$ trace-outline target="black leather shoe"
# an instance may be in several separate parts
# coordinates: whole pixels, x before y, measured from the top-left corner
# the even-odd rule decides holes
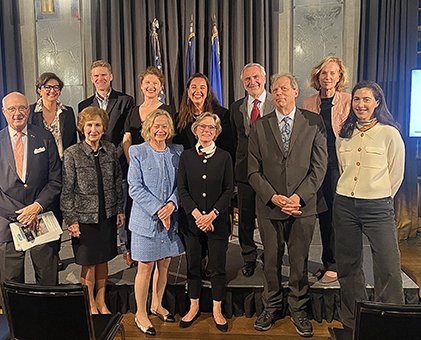
[[[266,331],[270,329],[274,323],[275,322],[275,318],[273,314],[268,311],[264,310],[256,320],[254,324],[254,328],[259,331]]]
[[[245,262],[245,263],[242,269],[242,274],[246,277],[250,277],[254,274],[256,266],[256,263],[254,262]]]
[[[179,327],[182,328],[186,328],[190,327],[197,318],[199,318],[200,314],[200,310],[193,318],[192,320],[188,321],[184,321],[181,319],[180,318]]]
[[[160,320],[165,322],[174,323],[176,321],[174,315],[173,315],[170,313],[165,314],[167,315],[163,315],[152,309],[151,308],[151,312],[152,314],[157,316]]]
[[[134,321],[135,321],[136,326],[145,334],[149,335],[154,336],[156,335],[156,331],[154,327],[152,325],[145,327],[141,325],[139,321],[138,321],[136,317],[135,317]]]
[[[328,329],[331,337],[332,339],[341,340],[352,340],[353,338],[353,329],[348,327],[344,325],[344,328],[333,328],[329,327]]]
[[[291,320],[295,326],[295,328],[298,334],[303,337],[312,337],[313,335],[313,328],[311,322],[309,321],[307,316],[291,315]]]
[[[228,330],[228,322],[223,323],[225,324],[220,324],[216,323],[215,319],[214,318],[214,322],[216,326],[216,328],[222,332],[227,332]]]

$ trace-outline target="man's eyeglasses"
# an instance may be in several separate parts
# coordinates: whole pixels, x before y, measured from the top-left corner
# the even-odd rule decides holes
[[[55,86],[49,85],[42,85],[42,88],[46,90],[48,92],[52,90],[56,91],[57,92],[61,91],[61,89],[59,85],[53,85]]]
[[[209,128],[210,131],[214,131],[216,130],[216,126],[214,125],[199,124],[198,127],[199,129],[203,131],[204,130],[207,128]]]
[[[26,113],[27,109],[28,111],[28,106],[22,106],[24,105],[16,107],[13,106],[6,109],[10,114],[15,114],[18,110],[19,112],[20,113]]]

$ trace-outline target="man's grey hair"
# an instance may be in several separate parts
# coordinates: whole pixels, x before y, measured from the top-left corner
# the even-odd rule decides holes
[[[276,81],[283,77],[287,77],[290,81],[291,86],[294,90],[298,90],[299,88],[298,83],[295,78],[291,73],[284,73],[282,74],[274,74],[271,78],[271,88]]]
[[[261,73],[264,77],[266,77],[266,73],[265,69],[261,64],[257,63],[247,63],[243,68],[240,74],[240,79],[243,80],[244,73],[247,68],[254,67],[258,67],[260,69]]]

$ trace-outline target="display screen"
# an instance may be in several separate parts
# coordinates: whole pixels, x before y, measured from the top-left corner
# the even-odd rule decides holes
[[[412,70],[411,83],[411,95],[410,104],[409,137],[421,137],[421,69]]]

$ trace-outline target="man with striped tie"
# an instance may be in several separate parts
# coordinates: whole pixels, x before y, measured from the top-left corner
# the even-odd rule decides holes
[[[327,167],[327,147],[324,124],[321,115],[296,108],[296,98],[298,94],[298,85],[294,77],[289,74],[272,76],[271,89],[275,110],[271,113],[257,120],[251,128],[249,140],[248,174],[250,184],[256,192],[256,213],[264,250],[264,272],[265,280],[263,297],[264,311],[256,320],[254,326],[257,330],[264,331],[269,329],[278,318],[283,317],[281,313],[283,306],[282,274],[281,269],[285,246],[287,245],[290,265],[288,306],[292,321],[299,335],[309,337],[313,335],[312,325],[307,316],[307,304],[309,300],[309,287],[307,271],[308,254],[316,220],[316,204],[317,192],[323,181]]]

